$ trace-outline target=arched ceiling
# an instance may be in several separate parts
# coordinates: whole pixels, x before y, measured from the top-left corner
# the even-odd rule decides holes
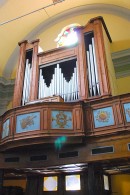
[[[1,0],[0,3],[0,51],[0,76],[3,76],[7,78],[10,78],[14,70],[16,63],[19,50],[17,44],[20,40],[26,39],[33,40],[31,39],[39,38],[44,41],[44,49],[48,49],[47,42],[50,38],[44,38],[43,39],[44,35],[48,36],[52,36],[52,40],[54,40],[52,33],[57,29],[57,34],[59,31],[59,29],[68,23],[75,21],[81,23],[81,25],[85,25],[90,18],[101,15],[101,16],[105,17],[105,21],[107,25],[114,44],[117,42],[121,42],[125,43],[126,42],[130,44],[130,37],[129,39],[130,31],[130,0],[115,0],[117,1],[109,0],[65,0],[57,4],[53,4],[53,0],[24,0],[20,1],[16,0]],[[27,15],[11,22],[8,21],[24,15]],[[40,9],[40,10],[33,13],[30,12]],[[60,22],[60,28],[58,25]],[[51,31],[47,31],[48,28]]]

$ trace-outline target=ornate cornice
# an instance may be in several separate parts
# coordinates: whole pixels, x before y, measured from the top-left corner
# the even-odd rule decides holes
[[[14,87],[14,80],[6,80],[5,78],[1,77],[0,78],[0,115],[1,115],[7,110],[7,106],[10,101],[12,100]]]
[[[12,85],[14,86],[14,79],[7,80],[6,78],[2,77],[0,77],[0,86],[1,84],[5,86]]]
[[[112,58],[115,70],[116,76],[118,78],[128,76],[130,76],[130,49],[126,49],[128,50],[124,50],[112,53]]]

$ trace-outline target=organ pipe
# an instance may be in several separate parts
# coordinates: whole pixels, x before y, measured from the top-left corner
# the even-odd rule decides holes
[[[87,54],[88,70],[88,74],[89,88],[89,92],[90,96],[93,96],[100,95],[99,81],[98,76],[97,66],[96,59],[95,49],[94,38],[91,39],[91,44],[89,44],[88,49],[86,52]]]
[[[93,54],[95,67],[95,72],[96,82],[98,93],[99,94],[100,94],[99,85],[98,72],[97,67],[96,58],[95,49],[94,38],[92,38],[92,42]]]
[[[22,101],[22,105],[24,105],[29,101],[30,89],[31,75],[32,66],[31,65],[29,62],[29,59],[26,60],[25,72],[24,77],[23,92]]]
[[[42,71],[44,71],[44,67],[43,69],[40,69],[39,84],[39,100],[40,98],[44,98],[46,97],[55,95],[60,96],[65,100],[63,101],[73,101],[79,99],[78,88],[78,81],[77,68],[77,64],[76,67],[75,66],[74,71],[69,81],[67,81],[63,73],[62,74],[62,69],[60,68],[60,64],[57,64],[56,68],[54,69],[54,73],[51,80],[50,84],[48,87],[47,85],[44,78],[43,77]]]

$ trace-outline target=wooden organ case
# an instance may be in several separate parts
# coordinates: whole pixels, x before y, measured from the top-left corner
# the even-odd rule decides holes
[[[106,26],[102,17],[96,17],[98,18],[91,19],[86,26],[76,29],[78,36],[78,44],[71,47],[63,47],[40,53],[38,53],[38,48],[39,40],[36,40],[30,43],[26,40],[19,43],[20,49],[19,63],[18,68],[15,85],[13,103],[13,107],[22,106],[30,102],[41,100],[45,100],[60,96],[62,98],[57,98],[57,102],[60,99],[65,102],[71,102],[78,101],[87,100],[95,98],[102,98],[107,97],[111,95],[112,91],[110,86],[113,81],[109,78],[109,74],[107,60],[107,55],[108,51],[106,51],[105,40],[111,43],[111,39],[106,27]]]

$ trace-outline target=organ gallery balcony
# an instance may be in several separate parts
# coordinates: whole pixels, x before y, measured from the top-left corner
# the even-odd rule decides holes
[[[84,135],[83,118],[83,111],[81,103],[71,103],[73,104],[61,102],[60,103],[54,102],[38,102],[40,103],[30,104],[23,107],[16,108],[6,112],[2,117],[0,126],[1,128],[1,144],[8,148],[11,148],[21,146],[25,146],[35,144],[45,144],[43,143],[55,144],[59,141],[56,138],[61,137],[62,142],[69,143],[67,144],[82,143],[82,138],[85,134]],[[3,150],[4,147],[0,148]]]
[[[50,144],[54,145],[58,143],[65,145],[70,144],[83,144],[85,139],[93,138],[99,136],[111,137],[113,135],[127,135],[130,130],[130,93],[125,95],[106,98],[102,100],[98,100],[86,102],[75,102],[71,103],[61,102],[39,102],[16,108],[6,112],[0,119],[0,130],[1,134],[0,139],[1,150],[26,146],[38,144]]]

